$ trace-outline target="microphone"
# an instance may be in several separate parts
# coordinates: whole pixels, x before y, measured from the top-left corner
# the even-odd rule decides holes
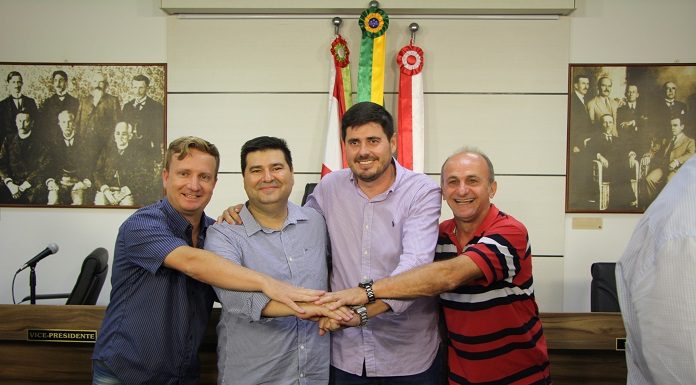
[[[17,272],[18,273],[23,270],[29,267],[34,265],[46,257],[57,252],[59,249],[58,245],[54,243],[50,243],[47,247],[38,254],[23,265]]]

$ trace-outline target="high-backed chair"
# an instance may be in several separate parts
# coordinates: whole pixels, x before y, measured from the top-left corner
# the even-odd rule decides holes
[[[317,184],[318,183],[308,183],[305,185],[305,189],[301,204],[302,205],[304,205],[305,204],[308,197],[313,191]]]
[[[619,304],[616,285],[615,268],[616,263],[610,262],[596,262],[591,265],[591,273],[592,277],[591,286],[591,312],[620,312]]]
[[[46,294],[36,295],[36,300],[49,299],[67,298],[66,305],[95,305],[98,298],[106,278],[108,271],[108,251],[100,247],[92,251],[83,261],[80,273],[74,286],[71,293]],[[28,296],[21,301],[23,302],[31,298]]]

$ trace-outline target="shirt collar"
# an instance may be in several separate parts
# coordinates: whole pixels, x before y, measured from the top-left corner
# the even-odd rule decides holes
[[[18,132],[18,135],[20,139],[26,139],[31,136],[32,131],[28,131],[30,132],[24,134],[20,132]]]
[[[491,202],[489,210],[484,220],[477,229],[474,234],[477,236],[483,235],[485,229],[489,228],[495,220],[499,213],[499,209]]]
[[[473,234],[473,238],[477,238],[482,236],[485,230],[490,227],[495,220],[499,213],[499,209],[491,202],[489,210],[485,218]],[[456,219],[453,219],[443,222],[440,227],[440,235],[446,235],[451,239],[460,251],[465,245],[459,245],[455,232],[456,226]]]
[[[187,230],[193,226],[182,214],[175,210],[167,198],[163,198],[161,201],[163,211],[171,223],[174,229],[181,234],[187,234]],[[202,212],[200,222],[200,230],[199,235],[204,237],[207,232],[207,228],[215,222],[204,214]]]

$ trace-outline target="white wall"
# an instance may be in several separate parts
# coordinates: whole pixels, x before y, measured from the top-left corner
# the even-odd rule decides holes
[[[696,63],[696,51],[694,41],[696,34],[696,24],[693,19],[696,14],[696,0],[682,0],[655,1],[651,0],[576,0],[577,9],[571,16],[570,62],[578,63]],[[567,214],[565,222],[564,290],[563,310],[571,312],[590,311],[590,264],[597,261],[616,261],[621,256],[640,217],[638,214],[606,214],[602,215],[588,214]],[[604,226],[601,230],[573,230],[571,223],[574,217],[585,217],[602,218]]]
[[[0,36],[0,61],[11,62],[131,63],[166,63],[166,14],[162,11],[158,0],[121,0],[101,1],[57,0],[0,1],[0,23],[3,31]],[[118,227],[133,210],[112,209],[18,208],[0,207],[0,303],[12,303],[11,288],[13,274],[22,264],[53,241],[61,247],[58,253],[43,260],[36,266],[37,294],[71,292],[84,257],[96,247],[105,247],[113,258],[113,249]],[[29,269],[18,274],[15,286],[15,296],[18,300],[29,294]],[[99,299],[98,304],[107,304],[111,285],[109,276]],[[4,78],[7,74],[1,74],[0,93],[3,99],[6,95]],[[61,303],[57,300],[41,303]]]
[[[537,47],[526,40],[511,41],[494,30],[485,30],[492,24],[511,28],[509,23],[474,21],[439,29],[434,22],[423,21],[418,41],[426,50],[426,63],[439,71],[426,73],[426,89],[444,92],[430,97],[427,107],[432,124],[449,132],[460,127],[469,127],[462,134],[499,159],[500,187],[496,203],[529,225],[535,253],[557,257],[539,258],[534,268],[541,311],[589,311],[589,263],[615,260],[621,254],[639,215],[615,215],[563,214],[564,185],[565,107],[563,93],[567,92],[565,63],[643,63],[696,62],[694,47],[696,2],[689,0],[576,0],[577,10],[552,28],[562,35],[553,40],[552,59],[535,50],[512,56],[508,54],[521,45]],[[210,69],[194,55],[183,61],[190,65],[172,67],[172,61],[181,62],[182,48],[172,44],[186,37],[173,34],[172,23],[180,31],[183,23],[163,14],[157,0],[51,1],[0,1],[0,24],[5,32],[0,35],[0,61],[101,63],[146,62],[170,62],[169,119],[169,139],[184,134],[196,134],[208,124],[210,139],[225,148],[223,163],[229,174],[222,178],[209,211],[215,214],[230,201],[241,200],[237,155],[240,143],[257,133],[245,131],[275,122],[254,103],[253,95],[240,103],[235,93],[221,97],[227,108],[197,111],[186,105],[191,99],[175,92],[190,90],[200,72]],[[82,258],[95,247],[104,246],[112,253],[117,227],[133,210],[103,209],[76,209],[0,208],[0,303],[12,303],[10,288],[14,271],[49,242],[59,243],[61,251],[38,264],[38,292],[68,292],[72,287]],[[325,110],[326,66],[309,63],[319,69],[318,75],[304,74],[293,88],[312,92],[293,96],[301,110],[286,110],[289,124],[263,132],[280,136],[308,125],[314,130],[324,124]],[[512,146],[519,140],[520,127],[509,123],[509,114],[494,114],[501,102],[521,109],[526,129],[551,131],[550,158],[545,160],[523,145],[518,150],[520,162],[493,147],[497,138]],[[313,133],[291,138],[291,146],[302,137],[301,171],[310,172],[297,178],[297,186],[316,179],[313,163],[322,140]],[[428,171],[437,172],[438,162],[455,146],[444,133],[428,137]],[[323,45],[331,29],[323,24],[314,30],[319,37],[302,49],[311,60],[324,60]],[[572,217],[602,217],[605,226],[599,231],[570,229]],[[237,37],[248,39],[249,34],[211,36],[198,42],[204,50],[211,45],[223,49]],[[408,24],[404,19],[391,25],[392,51],[404,43],[404,34],[396,33]],[[453,36],[461,40],[460,62],[452,60],[455,53],[442,49]],[[20,273],[15,288],[18,299],[28,294],[28,273]],[[229,91],[224,82],[201,84],[199,91],[208,91],[220,86]],[[557,63],[543,77],[533,69],[550,62]],[[447,97],[452,86],[475,93]],[[266,61],[255,71],[284,70]],[[353,60],[357,61],[357,40],[354,29],[351,33]],[[98,303],[106,304],[111,285],[107,282]],[[216,80],[225,79],[234,73],[221,66]],[[520,31],[533,35],[535,28],[518,21]],[[529,76],[510,75],[507,70],[514,65]],[[496,84],[506,84],[508,94],[496,95]],[[483,36],[496,40],[496,44],[476,44]],[[205,105],[205,95],[192,95],[198,105]],[[312,37],[306,34],[290,40],[293,44]],[[289,45],[277,47],[279,55],[291,51]],[[516,94],[547,92],[552,95],[514,96]],[[236,131],[225,130],[241,122],[247,125]],[[458,65],[479,70],[457,72]],[[292,200],[298,201],[302,191],[297,187]],[[443,74],[454,70],[457,82]],[[624,37],[633,30],[638,38],[631,40]],[[504,137],[492,133],[491,128],[505,133]],[[387,80],[388,87],[395,85],[393,78]],[[534,170],[534,176],[525,176],[527,170]],[[541,120],[536,128],[529,122]]]

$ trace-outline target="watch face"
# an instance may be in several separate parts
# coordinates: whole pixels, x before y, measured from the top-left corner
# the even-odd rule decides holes
[[[363,279],[358,285],[362,287],[374,284],[372,279]]]

